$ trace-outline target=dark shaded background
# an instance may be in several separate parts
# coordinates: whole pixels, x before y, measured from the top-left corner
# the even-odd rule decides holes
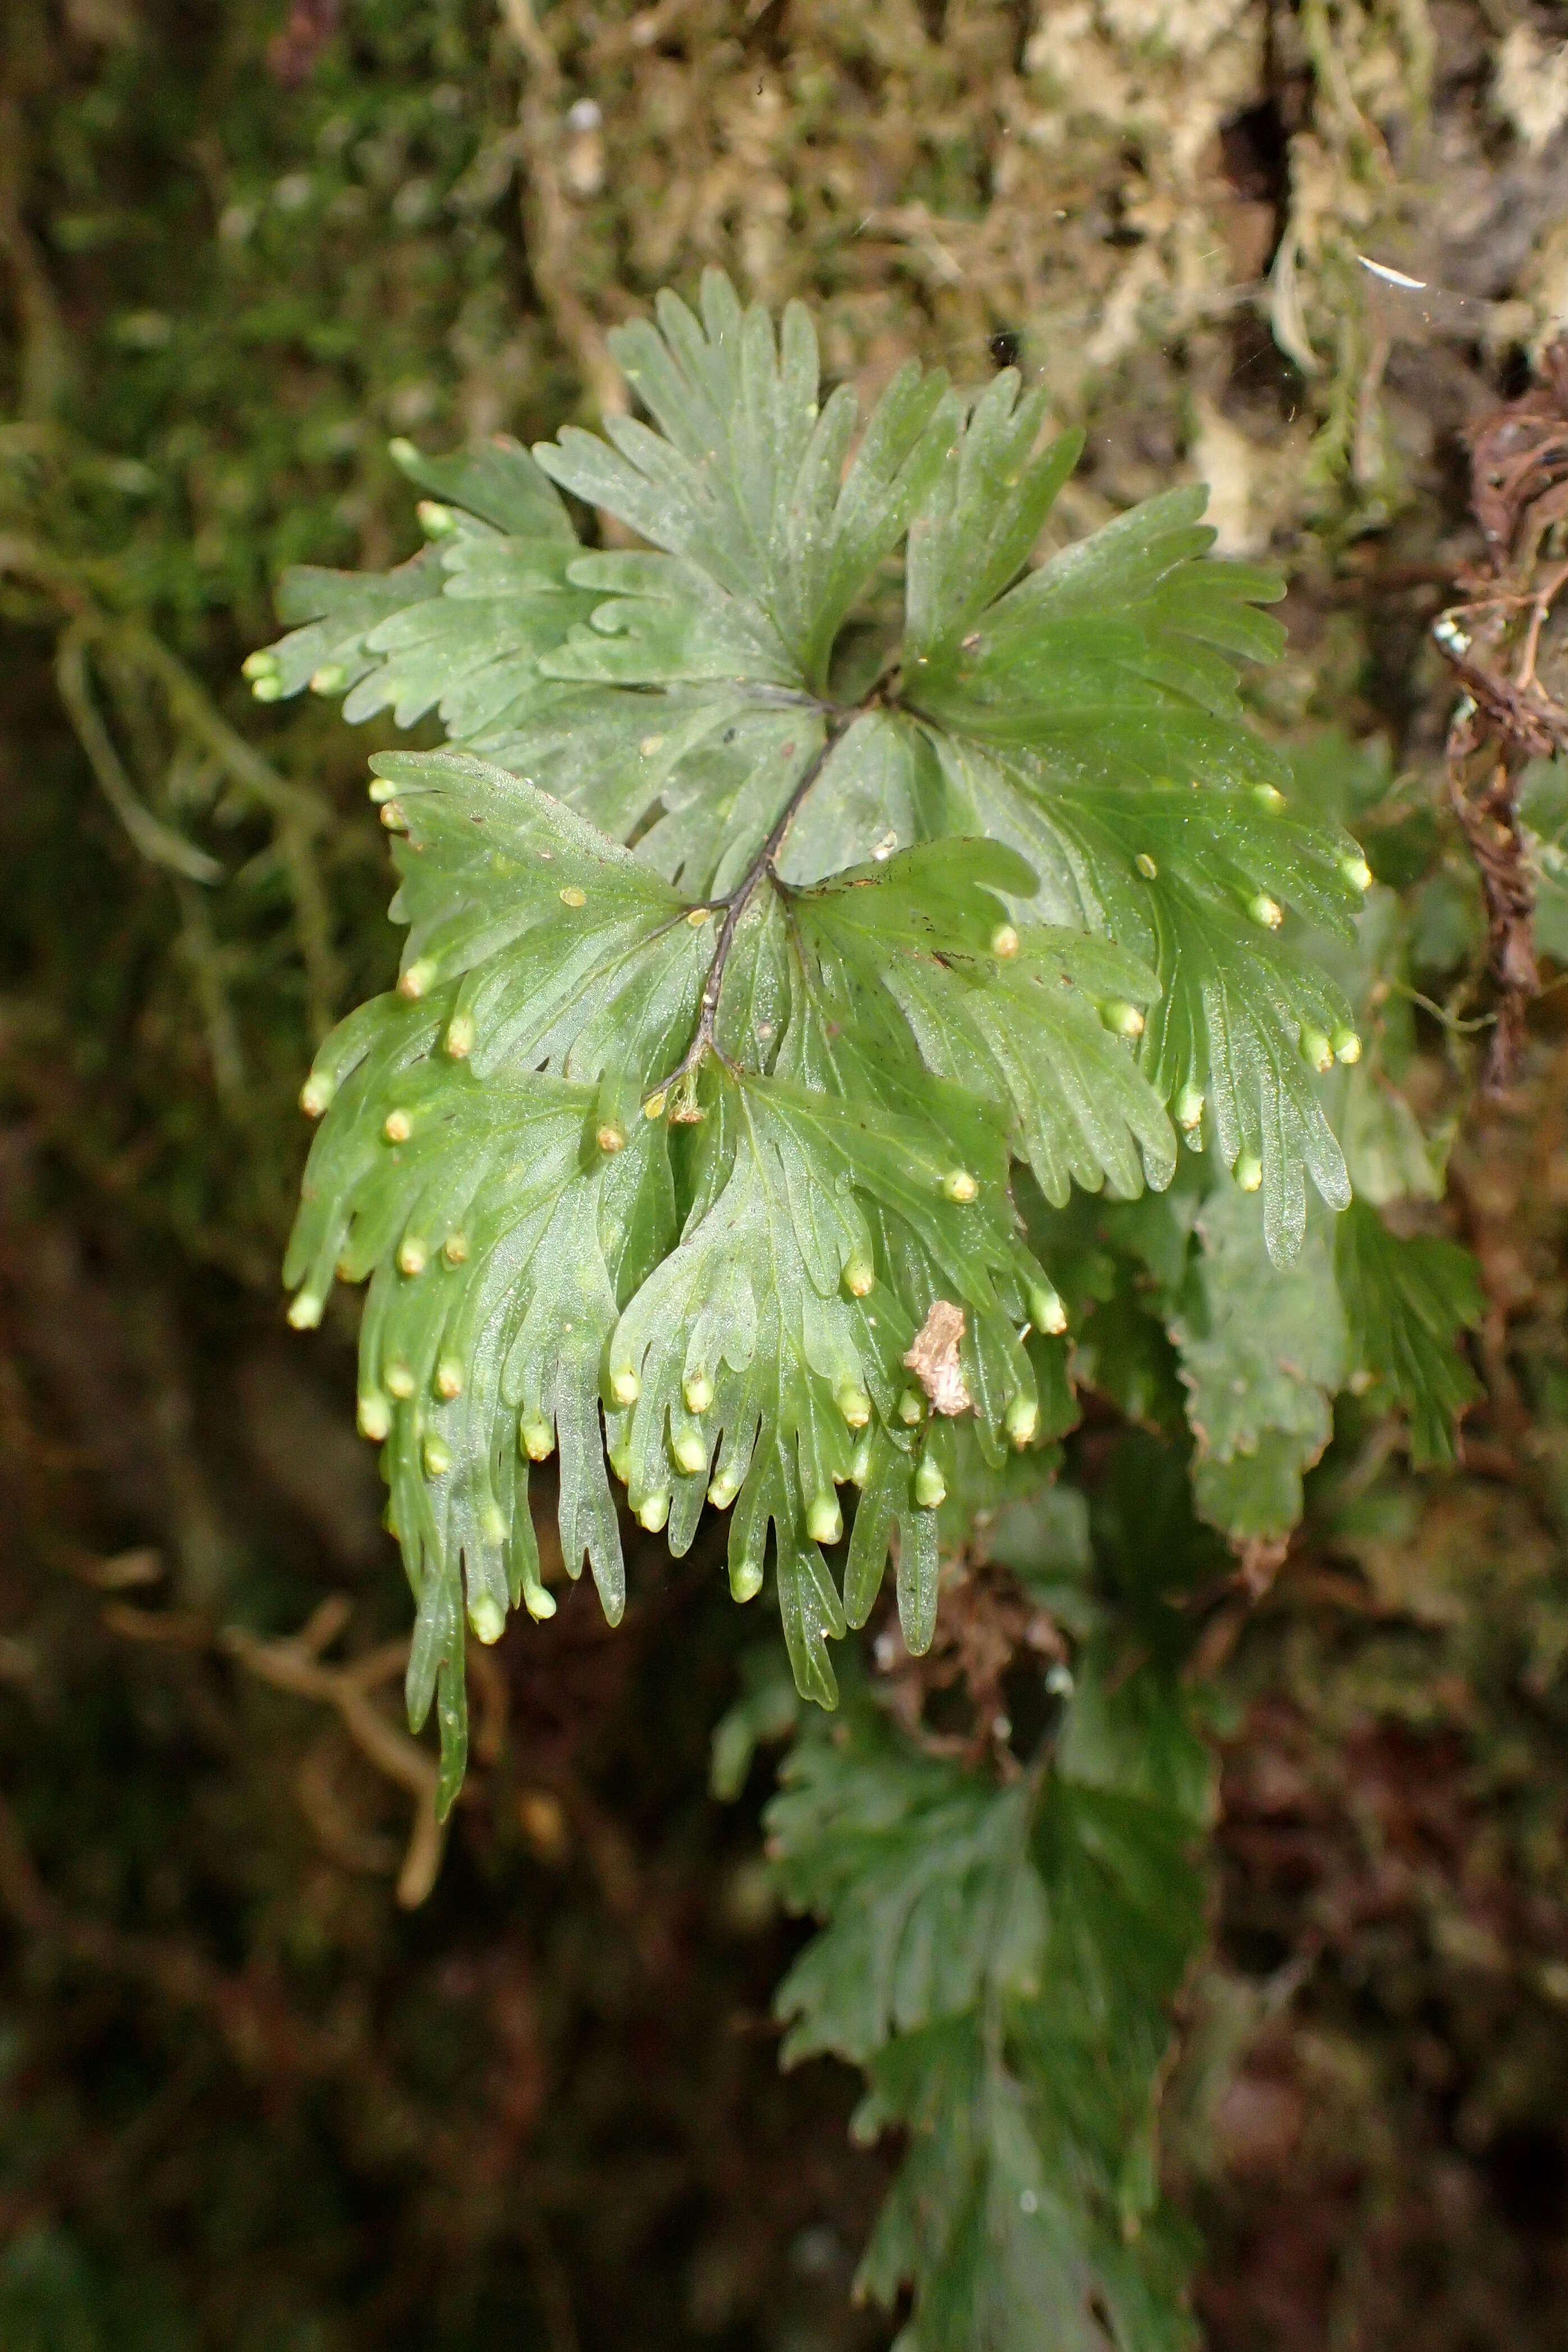
[[[846,2144],[854,2083],[825,2065],[780,2080],[768,2000],[800,1928],[777,1917],[757,1843],[765,1767],[732,1809],[705,1797],[708,1739],[765,1627],[732,1608],[709,1560],[642,1553],[619,1633],[575,1591],[549,1630],[510,1633],[483,1675],[478,1757],[434,1894],[410,1911],[428,1762],[396,1730],[405,1599],[368,1453],[349,1435],[353,1306],[310,1342],[282,1331],[275,1268],[303,1147],[293,1099],[315,1030],[394,968],[382,848],[361,790],[376,736],[311,707],[261,711],[238,687],[284,562],[387,562],[415,542],[385,438],[544,432],[616,396],[603,328],[710,258],[768,299],[813,298],[833,372],[874,386],[911,347],[970,381],[1016,361],[1091,437],[1064,509],[1076,530],[1194,469],[1212,480],[1225,543],[1289,562],[1291,654],[1258,693],[1269,724],[1384,739],[1402,784],[1377,870],[1414,892],[1437,996],[1477,952],[1474,883],[1430,809],[1449,693],[1426,630],[1473,547],[1458,429],[1528,376],[1530,351],[1568,305],[1568,80],[1561,10],[1174,0],[1048,5],[779,0],[489,5],[488,0],[8,0],[0,37],[0,2335],[5,2352],[467,2352],[482,2345],[807,2352],[888,2340],[846,2297],[883,2164]],[[1416,1478],[1391,1433],[1345,1424],[1279,1582],[1215,1666],[1226,1760],[1214,1958],[1192,1990],[1165,2131],[1172,2180],[1209,2235],[1199,2302],[1214,2352],[1443,2352],[1568,2346],[1568,1884],[1565,1842],[1568,1041],[1549,994],[1515,1095],[1464,1126],[1449,1222],[1479,1252],[1490,1303],[1464,1470]],[[1358,250],[1442,287],[1422,302],[1374,292]],[[1425,1020],[1416,1094],[1451,1090],[1441,1025]]]

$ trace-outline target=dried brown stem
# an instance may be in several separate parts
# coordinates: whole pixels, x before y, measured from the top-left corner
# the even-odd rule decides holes
[[[1486,542],[1486,565],[1459,581],[1468,601],[1440,616],[1433,635],[1466,694],[1448,733],[1447,798],[1477,867],[1488,917],[1488,963],[1497,1013],[1483,1072],[1483,1091],[1495,1096],[1512,1085],[1523,1048],[1530,1004],[1540,991],[1533,935],[1534,885],[1519,814],[1519,788],[1528,761],[1568,753],[1568,711],[1538,677],[1542,631],[1568,576],[1568,561],[1541,567],[1548,534],[1568,516],[1568,343],[1559,343],[1543,355],[1541,383],[1470,427],[1471,506]],[[1489,654],[1511,640],[1517,648],[1510,675]]]
[[[446,1832],[437,1815],[437,1768],[432,1756],[374,1704],[371,1692],[404,1671],[409,1645],[404,1640],[384,1644],[341,1668],[324,1664],[318,1654],[342,1627],[337,1617],[322,1639],[320,1611],[301,1633],[291,1639],[266,1641],[241,1628],[227,1628],[219,1638],[221,1647],[249,1672],[276,1687],[333,1706],[350,1738],[379,1771],[410,1793],[416,1802],[412,1831],[396,1885],[397,1901],[405,1907],[417,1907],[430,1894],[439,1869]]]
[[[244,1669],[274,1688],[332,1707],[351,1740],[376,1769],[414,1799],[414,1822],[397,1879],[396,1898],[405,1908],[417,1907],[429,1895],[438,1874],[447,1832],[436,1811],[438,1774],[436,1759],[378,1705],[372,1695],[405,1670],[409,1646],[406,1638],[385,1643],[338,1666],[326,1664],[322,1654],[342,1633],[352,1609],[344,1595],[332,1595],[321,1603],[296,1635],[268,1640],[238,1626],[216,1631],[203,1612],[187,1610],[148,1611],[121,1601],[105,1604],[100,1622],[120,1638],[202,1651],[215,1645]],[[483,1677],[480,1685],[485,1717],[480,1744],[499,1746],[498,1709],[504,1717],[504,1696],[492,1678]]]
[[[1448,800],[1466,838],[1479,877],[1488,920],[1489,967],[1497,996],[1496,1017],[1483,1070],[1483,1090],[1494,1095],[1508,1089],[1516,1075],[1525,1034],[1529,1005],[1540,989],[1533,940],[1534,887],[1526,858],[1518,810],[1519,769],[1507,756],[1484,744],[1480,751],[1489,771],[1479,793],[1468,789],[1468,772],[1477,758],[1477,746],[1468,738],[1468,719],[1462,719],[1451,733],[1447,765]]]

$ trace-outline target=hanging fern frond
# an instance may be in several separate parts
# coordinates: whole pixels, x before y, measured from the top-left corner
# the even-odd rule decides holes
[[[775,328],[710,273],[696,314],[671,295],[616,346],[650,419],[440,462],[396,453],[424,489],[431,547],[386,580],[294,574],[283,603],[303,625],[249,666],[258,693],[343,692],[349,716],[440,717],[455,749],[378,758],[373,793],[395,841],[406,942],[398,992],[354,1014],[323,1047],[304,1099],[324,1119],[288,1266],[297,1324],[316,1320],[332,1276],[373,1279],[363,1347],[361,1424],[381,1442],[420,1623],[408,1693],[416,1721],[440,1689],[448,1795],[461,1772],[463,1626],[493,1640],[515,1601],[547,1612],[526,1500],[529,1460],[559,1452],[563,1553],[573,1574],[587,1557],[613,1616],[624,1591],[612,1474],[641,1523],[689,1546],[705,1503],[731,1509],[731,1586],[750,1596],[771,1559],[801,1690],[832,1703],[826,1642],[868,1612],[891,1542],[911,1636],[929,1639],[937,1506],[962,1441],[994,1459],[1052,1434],[1064,1310],[1024,1236],[1009,1171],[1021,1163],[1055,1203],[1075,1184],[1126,1197],[1171,1181],[1178,1137],[1212,1141],[1242,1186],[1262,1189],[1268,1249],[1284,1261],[1301,1244],[1309,1177],[1334,1207],[1349,1198],[1315,1070],[1355,1047],[1333,983],[1290,950],[1289,927],[1345,927],[1366,879],[1354,843],[1282,811],[1277,759],[1242,720],[1233,662],[1276,650],[1272,574],[1210,560],[1201,490],[1171,491],[1030,571],[1029,551],[1077,449],[1070,436],[1038,450],[1043,404],[1005,373],[966,409],[941,377],[900,372],[861,428],[847,388],[821,400],[816,336],[798,305]],[[830,688],[843,625],[907,533],[908,633],[855,702]],[[648,551],[583,550],[554,486],[617,516]],[[945,1409],[910,1363],[935,1308],[954,1318]]]
[[[910,365],[860,425],[852,392],[821,393],[816,335],[798,304],[774,325],[710,273],[696,313],[672,296],[611,340],[648,418],[432,461],[398,444],[431,543],[384,579],[308,571],[283,583],[289,634],[247,665],[258,695],[342,694],[348,717],[440,721],[449,748],[378,755],[370,792],[392,840],[405,943],[397,989],[357,1010],[322,1045],[302,1100],[321,1121],[286,1268],[296,1326],[318,1322],[333,1280],[370,1281],[361,1339],[359,1426],[378,1444],[416,1612],[406,1695],[415,1727],[437,1715],[445,1811],[466,1766],[465,1643],[553,1612],[529,1496],[533,1466],[550,1460],[565,1572],[589,1566],[612,1622],[626,1604],[622,1512],[684,1554],[708,1512],[727,1514],[730,1589],[745,1602],[772,1578],[797,1693],[834,1706],[833,1643],[870,1618],[891,1559],[905,1650],[918,1658],[937,1632],[941,1511],[1042,1486],[1076,1413],[1074,1379],[1194,1445],[1190,1471],[1132,1469],[1098,1591],[1052,1581],[1037,1599],[1079,1642],[1066,1708],[1024,1772],[922,1754],[852,1680],[842,1738],[802,1733],[771,1820],[784,1887],[825,1923],[782,1990],[793,2055],[832,2049],[867,2068],[866,2130],[901,2126],[910,2149],[862,2273],[884,2301],[912,2284],[911,2352],[1183,2346],[1182,2235],[1158,2200],[1152,2123],[1173,1998],[1202,1926],[1191,1843],[1207,1817],[1208,1769],[1184,1709],[1174,1581],[1214,1578],[1215,1548],[1286,1534],[1352,1372],[1368,1373],[1410,1412],[1413,1449],[1436,1459],[1474,1387],[1453,1343],[1476,1309],[1467,1260],[1438,1241],[1397,1239],[1352,1192],[1321,1082],[1361,1051],[1350,1005],[1313,943],[1352,941],[1370,872],[1350,835],[1286,804],[1284,763],[1245,723],[1235,666],[1278,650],[1272,573],[1212,559],[1201,489],[1168,491],[1031,569],[1039,530],[1079,448],[1008,372],[972,400]],[[560,491],[615,517],[643,546],[583,547]],[[781,1709],[738,1723],[727,1786]],[[905,545],[903,640],[887,593]]]

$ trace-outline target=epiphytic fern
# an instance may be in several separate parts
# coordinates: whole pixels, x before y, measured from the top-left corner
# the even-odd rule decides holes
[[[302,571],[283,583],[289,634],[247,665],[258,697],[342,692],[348,717],[439,718],[451,749],[378,756],[372,787],[399,870],[402,978],[327,1040],[302,1096],[321,1120],[287,1267],[296,1326],[316,1323],[333,1279],[371,1281],[361,1347],[360,1427],[379,1444],[417,1612],[407,1699],[416,1726],[437,1706],[447,1805],[465,1769],[464,1631],[494,1642],[513,1605],[551,1616],[529,1502],[530,1465],[553,1455],[565,1569],[588,1561],[611,1619],[625,1601],[618,1502],[683,1553],[708,1507],[729,1514],[730,1583],[744,1601],[773,1574],[798,1691],[833,1706],[829,1641],[868,1619],[891,1552],[907,1651],[933,1639],[941,1511],[1069,1430],[1082,1373],[1144,1420],[1190,1423],[1199,1514],[1236,1537],[1278,1536],[1330,1431],[1332,1393],[1360,1370],[1409,1409],[1428,1454],[1470,1391],[1452,1339],[1475,1305],[1441,1244],[1397,1240],[1352,1196],[1323,1081],[1361,1052],[1352,1009],[1314,947],[1350,940],[1372,876],[1348,834],[1289,804],[1289,767],[1242,719],[1233,662],[1274,653],[1273,574],[1211,559],[1201,489],[1174,488],[1030,569],[1047,514],[1078,453],[1008,372],[974,397],[906,367],[860,428],[847,388],[821,402],[816,338],[798,304],[775,327],[710,274],[696,314],[672,296],[612,340],[649,418],[434,463],[394,445],[425,502],[426,551],[384,579]],[[1079,1695],[1026,1781],[994,1787],[922,1759],[856,1699],[847,1745],[803,1744],[775,1829],[792,1893],[831,1924],[784,1989],[798,2048],[837,2048],[871,2072],[871,2119],[911,2126],[914,2149],[866,2273],[879,2293],[916,2276],[918,2347],[1032,2347],[1048,2280],[1054,2344],[1174,2344],[1172,2239],[1157,2206],[1142,2123],[1199,1911],[1188,1849],[1207,1790],[1175,1678],[1159,1531],[1127,1507],[1114,1575],[1143,1597],[1131,1659],[1116,1665],[1102,1603],[1086,1599]],[[584,548],[559,490],[630,527],[642,551]],[[889,567],[904,549],[901,625]]]

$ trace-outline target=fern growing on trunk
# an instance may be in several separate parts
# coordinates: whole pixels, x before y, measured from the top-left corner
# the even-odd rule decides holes
[[[979,1511],[1014,1525],[1012,1568],[1066,1633],[1032,1753],[994,1742],[988,1769],[921,1748],[853,1671],[842,1739],[801,1733],[772,1821],[788,1890],[828,1922],[780,1994],[796,2053],[831,2048],[868,2069],[866,2127],[905,2126],[910,2151],[864,2273],[871,2292],[916,2291],[904,2345],[943,2352],[1181,2342],[1181,2233],[1161,2218],[1151,2132],[1171,2003],[1198,1938],[1208,1769],[1182,1692],[1180,1591],[1215,1565],[1178,1457],[1152,1459],[1068,1541],[1042,1506],[1084,1375],[1113,1396],[1138,1378],[1140,1318],[1177,1348],[1204,1519],[1249,1537],[1288,1528],[1338,1389],[1363,1372],[1412,1409],[1429,1451],[1468,1391],[1452,1337],[1471,1309],[1463,1268],[1390,1234],[1352,1192],[1325,1097],[1362,1050],[1352,1004],[1322,953],[1350,954],[1371,873],[1348,833],[1290,804],[1289,767],[1242,719],[1234,664],[1277,651],[1273,573],[1211,559],[1201,489],[1174,488],[1030,568],[1078,439],[1041,443],[1045,404],[1006,372],[974,397],[909,365],[858,428],[848,389],[821,400],[815,332],[798,304],[775,327],[710,273],[696,314],[672,295],[613,341],[648,422],[436,461],[394,445],[426,501],[426,548],[385,577],[297,571],[281,590],[290,633],[247,665],[258,697],[341,692],[348,718],[438,719],[453,749],[378,756],[372,788],[399,868],[402,978],[326,1041],[302,1096],[321,1120],[287,1267],[296,1326],[316,1323],[333,1279],[370,1281],[361,1346],[359,1426],[378,1444],[417,1613],[406,1696],[415,1726],[437,1710],[447,1805],[465,1769],[464,1643],[552,1612],[529,1505],[530,1465],[555,1455],[562,1557],[618,1617],[625,1592],[617,1496],[679,1555],[708,1509],[729,1513],[729,1581],[742,1602],[773,1580],[797,1692],[834,1707],[833,1643],[870,1618],[891,1556],[904,1650],[920,1656],[936,1630],[942,1517],[961,1538]],[[1108,1299],[1131,1266],[1130,1321],[1118,1361],[1074,1345],[1085,1302]],[[561,492],[616,519],[643,548],[584,549]],[[724,1734],[743,1757],[757,1727],[744,1708]]]

